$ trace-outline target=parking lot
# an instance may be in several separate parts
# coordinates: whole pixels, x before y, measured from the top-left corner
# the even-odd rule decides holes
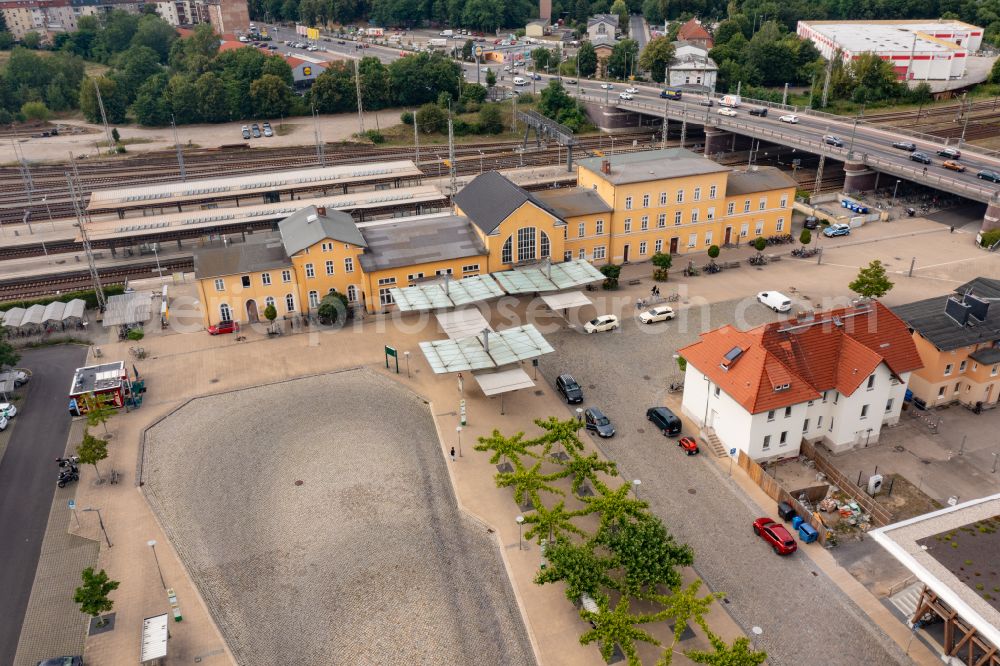
[[[148,434],[145,463],[148,497],[240,664],[470,664],[475,663],[534,664],[533,654],[496,544],[483,525],[458,510],[427,404],[384,376],[362,370],[334,373],[197,399],[153,427]]]

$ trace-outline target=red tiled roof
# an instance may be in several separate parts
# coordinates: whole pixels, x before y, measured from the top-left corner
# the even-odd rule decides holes
[[[250,46],[248,44],[237,41],[224,40],[220,43],[219,52],[223,52],[237,49]]]
[[[677,352],[752,414],[817,398],[822,391],[833,389],[850,396],[883,361],[895,376],[920,368],[922,364],[908,329],[900,319],[878,301],[854,307],[833,310],[810,317],[774,323],[743,332],[727,326],[702,334],[699,341]],[[726,354],[738,346],[743,352],[736,361],[723,368]]]
[[[710,39],[711,37],[707,31],[696,19],[692,18],[679,29],[677,36],[679,40],[704,39]]]
[[[288,63],[290,67],[294,68],[301,64],[308,62],[297,57],[289,56],[282,56],[287,63]]]

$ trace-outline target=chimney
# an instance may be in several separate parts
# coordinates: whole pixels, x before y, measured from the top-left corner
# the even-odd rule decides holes
[[[318,206],[316,207],[317,215],[320,216],[326,216],[326,210],[325,206]]]
[[[954,297],[949,297],[945,304],[945,314],[953,320],[960,326],[965,326],[968,322],[969,313],[971,306],[961,301]]]
[[[611,165],[610,160],[603,160],[601,164],[601,171],[605,174],[611,174]]]
[[[969,314],[979,322],[985,321],[988,315],[988,311],[990,306],[990,301],[978,298],[968,293],[965,297],[964,301],[969,307]]]

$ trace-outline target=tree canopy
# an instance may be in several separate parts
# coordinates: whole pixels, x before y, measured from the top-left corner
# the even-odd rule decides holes
[[[640,55],[639,64],[641,69],[650,73],[650,77],[655,81],[661,83],[665,81],[666,69],[674,56],[675,46],[665,37],[659,37],[649,42]]]
[[[864,298],[881,298],[893,288],[894,284],[889,279],[884,266],[880,260],[873,260],[868,266],[860,269],[857,277],[847,287]]]

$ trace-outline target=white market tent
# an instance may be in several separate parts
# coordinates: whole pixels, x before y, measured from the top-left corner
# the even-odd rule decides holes
[[[45,306],[38,304],[29,307],[26,311],[20,323],[19,328],[23,331],[28,332],[34,330],[42,329],[42,323],[44,320]]]
[[[67,324],[77,324],[84,318],[86,309],[86,302],[81,299],[73,299],[67,303],[63,315],[63,322]]]
[[[152,298],[152,291],[135,291],[112,296],[108,299],[103,321],[104,327],[138,324],[148,321],[150,317]]]
[[[491,327],[480,311],[474,308],[467,308],[439,313],[435,315],[441,327],[451,340],[474,337],[480,334],[484,329],[493,331]]]
[[[435,374],[473,370],[484,370],[512,364],[555,351],[533,325],[525,325],[496,332],[484,331],[481,336],[444,340],[421,342],[420,346],[432,369]]]
[[[64,302],[58,301],[54,301],[45,306],[42,323],[47,327],[62,323],[66,305]]]
[[[541,296],[542,301],[552,310],[559,310],[590,305],[593,303],[583,292],[576,291],[570,292],[563,292]]]
[[[3,323],[4,326],[11,329],[16,328],[20,325],[26,311],[24,308],[16,307],[9,310],[4,314]]]

